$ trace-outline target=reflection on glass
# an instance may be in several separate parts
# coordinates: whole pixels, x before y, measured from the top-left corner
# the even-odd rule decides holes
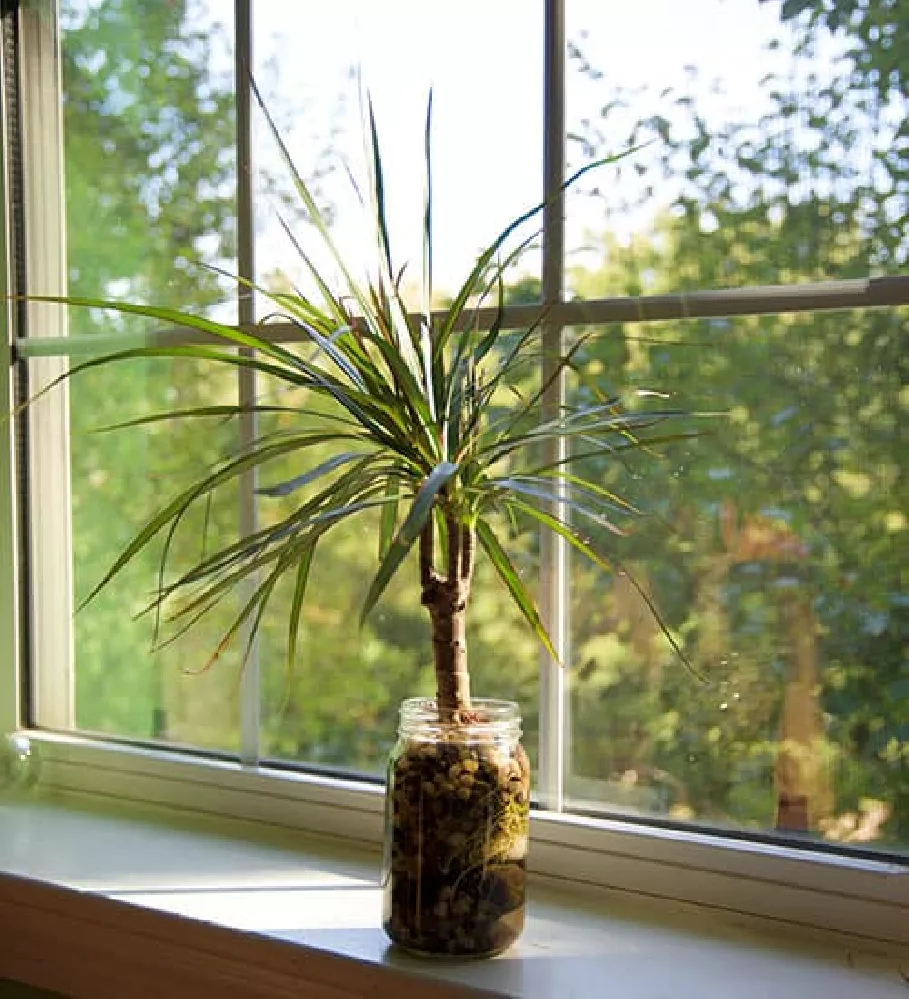
[[[909,846],[909,815],[905,790],[909,728],[903,573],[908,556],[904,448],[899,428],[906,408],[899,364],[906,309],[604,327],[583,351],[572,392],[585,397],[627,386],[676,389],[669,405],[727,415],[654,427],[652,435],[689,428],[708,433],[646,451],[630,450],[610,467],[590,469],[609,488],[627,494],[646,514],[627,520],[625,538],[589,532],[622,567],[610,578],[575,563],[572,570],[571,798],[579,808],[602,806],[624,812],[751,829],[806,833],[833,841],[893,848]],[[702,682],[688,673],[639,592],[651,599]]]

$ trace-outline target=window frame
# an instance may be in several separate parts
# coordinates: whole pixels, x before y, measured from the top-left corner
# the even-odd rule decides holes
[[[40,752],[43,788],[58,796],[138,808],[153,806],[175,813],[203,813],[307,830],[377,848],[382,834],[382,794],[379,785],[280,768],[259,760],[256,660],[243,679],[240,755],[234,759],[67,733],[73,721],[70,575],[41,568],[60,565],[60,551],[69,552],[69,464],[59,446],[68,436],[66,389],[51,394],[30,412],[28,468],[31,496],[42,504],[42,522],[57,525],[30,537],[32,625],[27,636],[18,627],[16,591],[16,453],[10,424],[0,440],[0,732],[25,729]],[[909,946],[909,868],[893,860],[861,857],[620,819],[587,818],[562,812],[568,704],[566,677],[544,654],[541,663],[540,808],[533,813],[531,867],[536,874],[574,888],[593,887],[725,912],[732,918],[891,947]],[[559,355],[564,328],[581,323],[744,315],[909,303],[909,277],[574,302],[564,300],[562,204],[555,198],[544,216],[543,304],[550,307],[543,333],[547,366]],[[33,165],[26,201],[31,252],[26,265],[41,289],[65,291],[60,85],[55,0],[25,0],[17,9],[22,78],[23,152]],[[64,369],[68,358],[98,344],[67,336],[59,310],[28,303],[29,339],[17,336],[12,305],[5,295],[4,335],[0,340],[0,408],[9,412],[13,399],[12,360],[29,359],[29,389],[33,392]],[[551,190],[564,174],[564,89],[565,37],[563,0],[546,0],[544,175]],[[546,542],[541,607],[560,652],[568,649],[566,544],[561,538]],[[245,67],[251,64],[251,0],[236,0],[238,107],[238,164],[251,163],[250,104]],[[250,170],[239,169],[239,274],[254,272]],[[10,273],[9,146],[4,130],[2,181],[4,290],[15,287]],[[31,705],[23,705],[18,662],[26,644],[37,681]],[[255,522],[254,477],[241,482],[243,527],[248,531]],[[536,305],[508,309],[505,323],[517,326],[540,312]],[[240,323],[254,323],[251,295],[239,295]],[[558,378],[547,393],[544,405],[556,408],[566,389]],[[252,398],[255,382],[240,376],[240,398]],[[292,329],[269,324],[271,335],[293,341]],[[241,426],[241,441],[251,439],[256,427],[250,420]],[[192,332],[176,330],[160,337],[192,339]],[[36,250],[56,245],[53,256]]]
[[[18,613],[19,607],[19,571],[17,551],[18,525],[14,460],[15,450],[15,433],[13,420],[0,420],[0,541],[0,733],[15,731],[22,724],[19,673]],[[6,166],[6,156],[1,156],[0,162],[0,295],[4,304],[0,314],[0,415],[11,412],[15,403],[11,373],[13,369],[11,307],[9,297],[11,286],[8,217],[5,207],[8,203],[9,181]],[[6,131],[7,110],[4,90],[0,97],[0,142]],[[0,80],[6,80],[6,47],[0,43]]]
[[[39,516],[42,529],[29,531],[23,543],[29,581],[41,581],[39,586],[29,585],[29,601],[23,600],[29,626],[20,643],[20,652],[35,662],[54,662],[54,671],[31,671],[27,688],[33,717],[49,728],[64,729],[74,726],[73,641],[69,624],[73,612],[70,518],[59,513],[71,496],[69,462],[65,459],[69,430],[69,390],[64,383],[62,392],[47,393],[30,411],[22,456],[31,494],[48,497],[53,508],[45,511],[28,504],[26,516],[32,524]],[[62,157],[63,126],[59,95],[61,89],[55,6],[40,0],[21,5],[16,30],[21,50],[32,57],[18,59],[17,98],[21,141],[21,162],[34,165],[21,173],[22,247],[11,247],[24,258],[25,287],[14,287],[20,295],[36,287],[51,295],[66,293],[66,254]],[[30,301],[23,304],[26,326],[35,339],[65,339],[68,333],[66,312],[50,304]],[[24,383],[26,394],[37,394],[67,370],[68,357],[51,350],[30,364]]]

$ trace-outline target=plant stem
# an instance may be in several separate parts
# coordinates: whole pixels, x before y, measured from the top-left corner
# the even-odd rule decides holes
[[[466,653],[466,612],[472,576],[474,543],[472,528],[462,524],[454,516],[446,515],[448,541],[448,571],[444,577],[433,566],[434,526],[431,519],[420,534],[420,549],[421,601],[430,613],[439,716],[442,723],[456,723],[470,707],[470,687]]]

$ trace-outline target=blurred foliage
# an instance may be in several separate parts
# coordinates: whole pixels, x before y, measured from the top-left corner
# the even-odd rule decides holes
[[[227,40],[208,30],[193,3],[74,2],[61,11],[69,289],[72,294],[92,294],[101,289],[123,296],[154,297],[160,304],[214,309],[226,296],[218,277],[198,265],[204,261],[232,265],[235,237],[234,101],[230,74],[212,69],[213,51],[228,51]],[[99,570],[131,536],[140,518],[160,505],[199,457],[188,439],[163,437],[161,432],[92,434],[100,427],[124,420],[138,408],[184,407],[212,398],[235,397],[233,384],[215,383],[193,363],[148,362],[74,381],[71,388],[74,568],[77,603],[97,581]],[[190,656],[179,646],[153,657],[148,654],[153,623],[133,628],[130,620],[145,604],[158,563],[152,555],[135,567],[123,592],[104,594],[93,609],[75,619],[77,723],[80,727],[137,737],[163,734],[163,692],[168,674],[177,673]],[[74,333],[143,331],[142,319],[71,309],[70,330]],[[235,532],[238,517],[229,503],[210,511],[211,529]],[[207,442],[214,451],[234,447],[233,427],[211,432]],[[215,729],[195,733],[202,743],[230,744],[235,736]],[[204,632],[211,642],[218,632],[211,627]],[[202,527],[187,524],[188,534]]]
[[[571,795],[629,810],[766,830],[776,824],[784,765],[798,754],[783,738],[795,728],[813,740],[794,784],[815,778],[808,805],[811,828],[837,838],[909,845],[909,669],[907,661],[905,418],[907,402],[906,308],[605,326],[578,356],[569,390],[579,399],[630,386],[670,391],[684,407],[729,412],[716,432],[649,460],[596,470],[606,486],[631,483],[648,517],[616,548],[709,680],[697,685],[675,660],[629,580],[576,567],[572,578]],[[689,94],[674,95],[671,113],[641,116],[630,139],[656,139],[639,163],[640,201],[671,188],[651,231],[619,239],[598,191],[585,206],[596,254],[569,275],[573,295],[595,297],[896,274],[906,267],[909,176],[905,139],[905,4],[846,0],[764,0],[780,7],[781,25],[796,25],[797,72],[763,81],[774,107],[757,122],[710,123]],[[232,266],[234,223],[232,84],[211,54],[228,44],[207,29],[192,4],[104,2],[72,6],[64,19],[69,256],[72,293],[111,291],[213,309],[227,291],[199,261]],[[354,529],[339,533],[317,563],[303,622],[301,661],[288,679],[282,654],[285,624],[279,607],[267,616],[261,638],[264,746],[281,758],[376,772],[392,740],[400,698],[432,690],[431,660],[415,570],[395,583],[363,633],[354,622],[377,540]],[[186,475],[236,446],[232,423],[91,435],[88,430],[158,408],[228,401],[235,389],[188,362],[102,370],[72,385],[75,568],[77,596],[96,582],[128,536]],[[109,592],[76,619],[78,725],[110,733],[230,748],[237,740],[237,661],[223,661],[205,679],[181,674],[209,657],[218,625],[186,636],[157,658],[147,655],[153,623],[131,624],[157,566],[151,557],[127,586]],[[469,621],[471,671],[476,692],[520,699],[532,750],[537,724],[537,649],[481,562]],[[194,555],[207,530],[229,538],[237,519],[229,504],[175,537],[175,551]],[[814,47],[831,31],[848,41],[831,79],[804,74]],[[601,119],[573,127],[575,155],[597,156],[611,121],[606,101]],[[538,571],[536,538],[517,537],[514,550],[530,579]],[[107,330],[125,319],[78,314],[72,329]],[[540,290],[526,277],[514,284],[512,301],[534,302]],[[571,71],[594,75],[578,44]]]
[[[640,479],[639,500],[652,517],[620,547],[710,680],[699,690],[675,669],[648,621],[636,622],[622,582],[573,576],[578,663],[572,753],[578,797],[598,796],[684,817],[773,828],[784,787],[805,793],[809,825],[837,838],[909,840],[909,722],[905,588],[907,491],[902,423],[907,405],[906,308],[637,324],[603,329],[597,346],[580,358],[574,392],[591,393],[629,384],[671,390],[685,408],[727,411],[722,427],[658,465],[631,469]],[[875,50],[859,59],[860,25],[849,15],[856,34],[828,78],[803,71],[825,22],[800,21],[799,57],[789,78],[765,77],[773,108],[755,122],[708,123],[689,94],[673,94],[673,115],[638,120],[631,136],[659,151],[638,168],[642,200],[658,198],[662,185],[682,181],[650,231],[623,241],[607,232],[598,238],[601,265],[577,267],[571,285],[580,298],[845,279],[899,273],[906,264],[909,184],[902,91],[877,87],[877,77],[856,77],[855,66],[886,58]],[[574,133],[582,155],[589,155],[607,129],[612,106],[605,105],[602,119]],[[574,65],[591,79],[597,73],[576,46]]]
[[[909,97],[909,9],[902,0],[761,0],[760,2],[781,3],[780,15],[784,22],[794,21],[800,26],[801,46],[810,48],[820,29],[849,38],[848,56],[852,64],[852,81],[856,86],[873,89],[881,100]]]

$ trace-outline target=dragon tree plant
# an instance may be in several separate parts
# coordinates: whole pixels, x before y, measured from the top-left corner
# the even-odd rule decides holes
[[[337,247],[326,219],[260,98],[262,110],[309,220],[340,277],[338,287],[314,263],[302,240],[281,221],[317,293],[275,291],[239,277],[234,280],[267,297],[296,330],[302,345],[284,345],[258,331],[155,305],[72,297],[43,299],[137,315],[203,333],[204,343],[147,345],[106,354],[73,366],[65,378],[95,367],[137,358],[191,358],[255,372],[326,404],[302,409],[268,404],[207,406],[143,416],[120,426],[139,426],[158,421],[232,417],[251,410],[306,418],[295,432],[260,435],[249,448],[208,469],[145,523],[86,599],[87,603],[153,540],[163,538],[163,567],[175,532],[190,509],[248,472],[288,457],[300,466],[297,477],[259,490],[266,495],[302,497],[287,516],[201,558],[193,567],[168,580],[163,571],[150,609],[187,626],[245,581],[248,594],[213,658],[245,628],[253,637],[279,580],[294,577],[287,632],[288,663],[293,663],[310,566],[321,542],[337,526],[368,511],[380,512],[379,563],[361,610],[365,620],[413,549],[417,548],[422,601],[430,616],[439,719],[450,724],[469,717],[471,701],[465,635],[475,560],[481,548],[527,622],[555,659],[555,649],[497,525],[524,520],[557,534],[585,558],[610,571],[614,564],[583,535],[584,524],[616,532],[615,517],[635,512],[631,505],[594,480],[570,473],[570,461],[541,459],[546,441],[568,439],[573,457],[615,459],[626,451],[677,437],[652,430],[674,412],[629,410],[618,397],[565,406],[542,423],[539,404],[547,384],[506,408],[493,400],[518,372],[540,362],[539,328],[544,316],[522,332],[504,334],[505,273],[531,241],[515,234],[582,175],[613,159],[591,162],[568,179],[561,189],[508,224],[478,257],[459,290],[441,314],[432,312],[431,98],[425,128],[426,186],[423,233],[422,308],[415,316],[405,306],[391,252],[385,207],[383,168],[371,104],[367,106],[369,202],[377,249],[371,275],[360,280]],[[560,361],[562,370],[587,340],[582,335]],[[481,328],[478,309],[491,305],[492,322]],[[319,429],[311,429],[314,412],[323,418]],[[321,458],[326,444],[335,452]]]

